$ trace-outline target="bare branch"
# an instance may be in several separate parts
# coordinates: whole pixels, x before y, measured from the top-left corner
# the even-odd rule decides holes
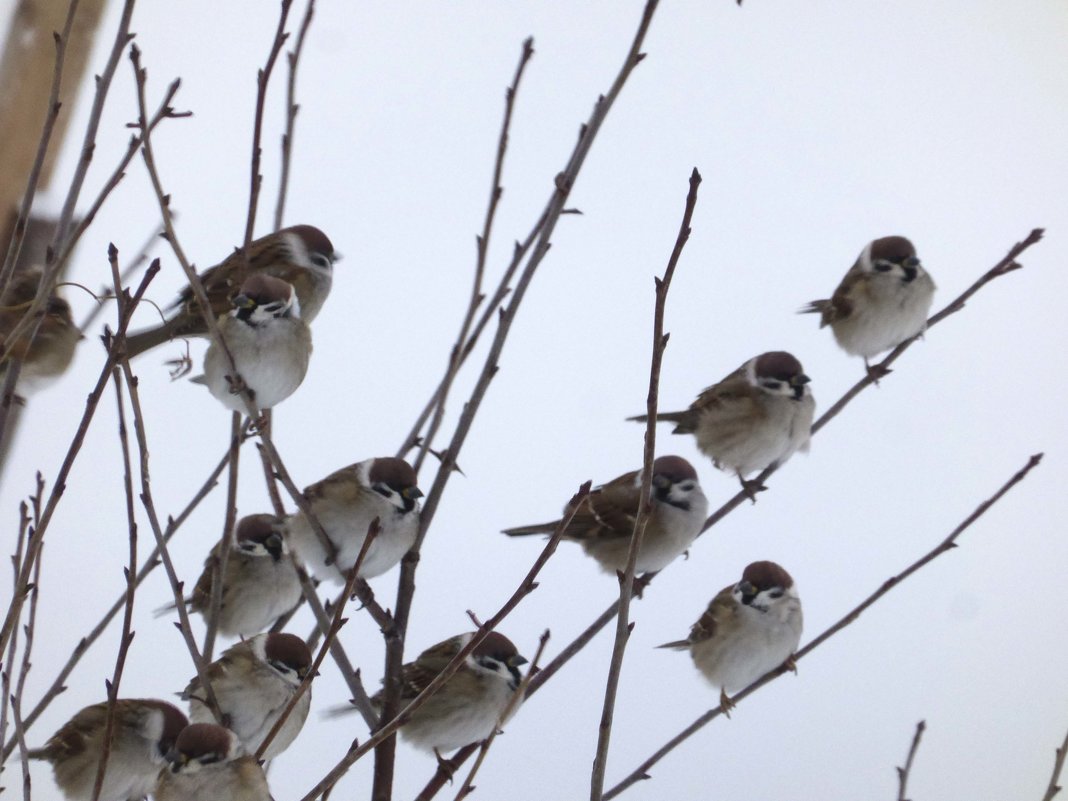
[[[655,457],[656,427],[660,373],[668,336],[664,331],[664,321],[667,297],[678,261],[691,233],[691,224],[701,177],[695,167],[690,177],[683,217],[675,243],[662,279],[655,279],[655,296],[652,350],[647,405],[647,415],[640,489],[640,503],[629,548],[626,566],[620,581],[620,601],[618,605],[616,634],[610,661],[591,777],[590,801],[600,801],[603,794],[605,776],[618,684],[622,669],[623,658],[632,627],[629,618],[629,608],[633,593],[637,556],[641,547],[651,510],[652,468]]]
[[[1060,747],[1056,749],[1053,769],[1051,777],[1042,801],[1051,801],[1059,793],[1062,788],[1058,783],[1068,751],[1068,734],[1065,738]]]
[[[286,127],[282,137],[279,188],[274,215],[273,230],[282,228],[292,157],[293,140],[296,120],[300,108],[296,101],[296,75],[306,36],[314,15],[315,0],[308,0],[293,51],[287,53],[288,75],[286,105]]]
[[[798,662],[840,631],[856,621],[861,614],[907,578],[938,557],[956,547],[956,540],[968,528],[1017,484],[1023,480],[1041,461],[1043,454],[1036,454],[993,495],[984,501],[941,542],[898,574],[887,580],[874,592],[834,624],[798,651],[793,659]],[[697,731],[721,714],[722,709],[718,706],[707,712],[670,740],[614,787],[603,795],[606,800],[614,798],[636,782],[648,778],[648,770],[662,758]],[[783,674],[788,669],[782,666],[772,670],[735,695],[731,700],[737,702]]]
[[[904,766],[896,768],[899,784],[899,789],[897,801],[909,801],[906,797],[906,789],[909,776],[920,742],[923,733],[926,727],[925,721],[921,721],[917,724],[915,733]]]

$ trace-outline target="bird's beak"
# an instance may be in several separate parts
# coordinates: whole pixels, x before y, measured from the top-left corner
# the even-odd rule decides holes
[[[424,493],[417,487],[409,487],[402,490],[401,495],[405,498],[414,500],[423,497]]]
[[[653,486],[660,489],[668,489],[671,485],[671,480],[665,476],[661,475],[653,475],[651,481]]]
[[[507,661],[508,666],[513,667],[518,667],[528,663],[528,660],[524,657],[518,654],[509,658]]]
[[[805,385],[811,381],[810,377],[802,373],[792,377],[790,380],[790,385],[796,387]]]
[[[264,545],[271,554],[276,553],[281,554],[283,547],[283,538],[277,533],[272,533],[264,540]]]
[[[235,308],[240,309],[254,309],[257,305],[256,301],[248,296],[243,294],[239,294],[233,298],[232,302]]]

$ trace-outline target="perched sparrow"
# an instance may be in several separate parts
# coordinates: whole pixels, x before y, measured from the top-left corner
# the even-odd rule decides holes
[[[156,801],[207,801],[215,799],[230,801],[272,801],[263,769],[252,756],[244,754],[241,746],[232,732],[221,726],[205,723],[196,723],[188,726],[178,736],[170,766],[160,771],[153,796]]]
[[[207,668],[207,674],[227,727],[233,731],[249,753],[254,754],[311,668],[312,656],[304,641],[295,635],[284,633],[265,633],[235,644]],[[310,688],[302,696],[281,729],[263,754],[263,759],[271,759],[284,751],[298,735],[309,712],[311,697]],[[198,677],[193,677],[181,696],[190,703],[190,720],[195,723],[217,723],[208,705]]]
[[[264,274],[282,279],[295,288],[303,319],[310,324],[318,314],[330,291],[333,265],[337,257],[330,241],[322,231],[309,225],[297,225],[277,231],[252,242],[249,246],[246,259],[239,248],[225,260],[201,274],[200,278],[216,316],[225,315],[231,309],[231,300],[250,274]],[[128,336],[127,347],[130,357],[175,338],[207,335],[207,328],[191,288],[186,287],[174,305],[178,310],[173,317],[160,326]]]
[[[721,688],[721,706],[726,714],[734,707],[727,694],[743,689],[771,670],[784,664],[793,669],[792,655],[799,644],[802,628],[802,613],[800,600],[792,579],[782,567],[771,561],[757,561],[745,567],[741,581],[720,591],[697,622],[692,626],[688,638],[658,646],[677,650],[688,649],[696,666],[710,683]]]
[[[651,512],[636,563],[636,572],[659,571],[687,549],[699,533],[708,511],[708,503],[691,463],[678,456],[661,456],[653,462]],[[627,473],[595,489],[589,494],[587,503],[575,515],[562,534],[563,538],[575,541],[608,572],[624,571],[641,497],[641,470]],[[554,532],[560,520],[547,523],[507,529],[503,533],[514,536]],[[565,518],[573,508],[570,502],[563,512]]]
[[[785,352],[767,352],[751,359],[721,381],[705,389],[686,411],[657,414],[657,420],[677,423],[674,434],[694,433],[699,449],[713,460],[716,467],[735,472],[750,496],[761,487],[745,480],[745,476],[774,464],[782,464],[797,450],[807,451],[815,406],[808,384],[810,380],[795,357]],[[629,420],[644,421],[648,418],[642,414]]]
[[[382,529],[370,546],[359,572],[364,579],[380,575],[396,565],[414,543],[419,525],[419,499],[423,494],[416,485],[416,473],[403,459],[378,456],[343,468],[305,489],[303,494],[337,551],[337,562],[327,565],[327,554],[315,530],[303,512],[297,512],[288,519],[287,526],[290,544],[304,562],[319,578],[342,582],[356,560],[372,521],[378,517]]]
[[[866,246],[840,283],[829,300],[815,300],[802,309],[802,313],[821,313],[821,327],[830,325],[838,345],[849,354],[863,357],[870,373],[869,359],[924,331],[936,286],[922,266],[912,243],[902,236],[890,236],[874,240]]]
[[[226,562],[217,629],[226,636],[251,635],[263,631],[299,602],[302,592],[295,568],[288,556],[282,519],[269,514],[255,514],[244,517],[237,523],[234,541]],[[220,550],[217,543],[205,563],[205,567],[188,602],[192,610],[206,616],[211,610],[213,568]],[[173,604],[165,609],[174,609]]]
[[[10,356],[23,359],[19,377],[20,389],[39,389],[66,371],[71,362],[76,345],[82,336],[73,321],[69,304],[53,292],[44,306],[43,318],[32,342],[27,334],[13,344]],[[17,273],[0,300],[0,355],[11,345],[7,338],[21,320],[37,292],[42,275],[42,270],[34,269]],[[0,362],[0,382],[5,371],[5,365]]]
[[[185,715],[169,703],[153,699],[118,699],[115,706],[113,736],[99,801],[124,801],[142,798],[152,790],[166,755],[187,722]],[[100,703],[82,709],[50,738],[44,747],[28,751],[29,758],[51,762],[57,785],[69,801],[91,801],[104,741],[108,704]]]
[[[225,351],[212,342],[204,356],[204,382],[213,396],[233,411],[243,412],[246,408],[242,390],[250,390],[257,408],[269,409],[289,397],[301,384],[307,371],[312,345],[310,329],[300,315],[299,306],[293,286],[280,279],[261,274],[248,276],[242,285],[240,294],[233,299],[234,311],[219,321],[219,328],[241,380],[235,381],[232,367]]]
[[[517,690],[520,680],[519,667],[528,661],[518,653],[513,643],[501,634],[491,632],[437,692],[418,708],[400,730],[400,735],[413,745],[426,750],[448,751],[485,739],[495,730],[503,713]],[[415,698],[447,665],[451,660],[471,639],[474,634],[466,633],[441,642],[422,652],[416,660],[403,666],[401,700],[403,705]],[[371,700],[376,707],[381,707],[383,691],[379,691]]]

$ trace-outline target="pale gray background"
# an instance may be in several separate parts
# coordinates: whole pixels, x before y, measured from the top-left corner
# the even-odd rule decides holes
[[[961,548],[922,571],[784,679],[743,703],[669,756],[627,798],[889,799],[917,719],[930,724],[911,779],[912,796],[927,799],[1039,799],[1068,720],[1064,635],[1066,540],[1064,334],[1068,12],[1062,2],[806,2],[666,2],[654,20],[641,63],[612,113],[570,198],[585,215],[565,217],[529,294],[500,367],[423,552],[408,653],[469,628],[465,608],[488,617],[511,592],[539,550],[539,542],[506,540],[499,528],[549,518],[583,480],[605,481],[640,464],[642,429],[622,419],[644,409],[653,294],[676,234],[691,167],[703,173],[700,201],[669,303],[661,405],[678,408],[756,352],[788,348],[803,361],[822,411],[862,374],[799,305],[830,292],[868,239],[897,232],[911,237],[939,286],[939,309],[1037,225],[1049,236],[1023,257],[1026,269],[999,280],[908,352],[879,390],[869,390],[776,476],[756,507],[741,508],[662,575],[632,611],[636,624],[620,689],[609,785],[717,700],[685,656],[652,648],[684,634],[712,595],[753,559],[774,558],[792,571],[805,601],[806,641],[942,538],[1037,450],[1048,453],[1042,467],[964,537]],[[598,93],[608,90],[639,22],[640,2],[410,4],[321,2],[301,67],[299,118],[288,221],[320,225],[343,253],[331,299],[315,325],[316,352],[304,387],[277,411],[276,442],[300,486],[366,456],[392,454],[438,379],[467,298],[506,86],[526,35],[538,50],[520,90],[490,263],[496,275],[535,219]],[[277,22],[274,2],[201,2],[142,5],[133,24],[150,76],[151,107],[175,75],[184,81],[175,106],[196,116],[163,124],[154,140],[185,250],[203,269],[238,245],[244,228],[255,77]],[[47,542],[31,703],[81,635],[119,594],[127,548],[112,394],[93,425]],[[478,779],[477,799],[585,798],[611,638],[606,632],[510,722]],[[230,417],[200,386],[170,381],[161,363],[180,351],[172,345],[135,362],[150,419],[153,489],[162,514],[178,512],[223,451]],[[33,398],[0,498],[8,532],[37,469],[54,476],[103,354],[91,331],[71,372],[52,390]],[[552,655],[615,598],[617,584],[566,543],[544,571],[541,587],[501,628],[529,654],[546,626]],[[299,799],[365,730],[358,716],[325,720],[319,714],[348,696],[328,661],[305,733],[270,771],[277,799]],[[161,570],[138,593],[136,632],[121,694],[163,696],[182,687],[193,671],[177,631],[150,613],[170,596]],[[72,276],[95,288],[107,279],[106,243],[131,256],[159,217],[139,160],[81,245]],[[93,650],[29,739],[38,744],[81,706],[102,699],[118,629]],[[136,108],[126,61],[112,91],[87,192],[94,193],[125,147]],[[174,557],[192,582],[224,518],[219,489],[175,540]],[[274,203],[284,70],[278,70],[267,121],[259,233],[267,232]],[[368,616],[354,610],[342,637],[373,692],[381,673],[382,642]],[[662,427],[659,450],[692,458],[715,507],[735,492],[735,482]],[[411,798],[431,774],[434,760],[403,746],[398,758],[396,798]],[[243,457],[240,513],[268,508],[253,449]],[[163,271],[150,295],[163,304],[184,283],[176,260],[162,248]],[[338,797],[367,797],[371,759],[344,778]],[[113,2],[91,69],[100,70],[120,6]],[[36,799],[57,798],[46,768],[34,767]],[[372,582],[386,604],[395,592],[394,572]],[[467,372],[449,409],[453,421],[474,371]],[[81,291],[66,290],[80,317],[91,304]],[[73,136],[60,167],[68,176],[78,150]],[[89,105],[84,96],[74,108],[77,132]],[[17,794],[17,770],[4,781]]]

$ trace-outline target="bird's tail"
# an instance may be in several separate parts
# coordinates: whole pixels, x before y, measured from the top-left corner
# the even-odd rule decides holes
[[[517,527],[504,530],[501,533],[511,536],[524,536],[538,534],[551,534],[559,523],[558,521],[548,523],[538,524]]]
[[[823,314],[829,306],[830,300],[815,300],[800,308],[797,313],[801,314],[810,313],[818,313]]]
[[[690,646],[690,642],[687,640],[679,640],[663,644],[655,647],[659,648],[677,650],[682,650],[686,649]]]
[[[169,603],[157,608],[153,610],[153,617],[158,618],[163,616],[176,609],[177,605],[174,603]],[[182,600],[187,607],[192,603],[192,598],[186,598]]]
[[[157,327],[136,332],[127,336],[127,354],[132,358],[159,345],[184,335],[185,332],[180,330],[180,321],[177,317]]]
[[[656,418],[657,422],[667,422],[682,423],[687,413],[683,411],[678,412],[674,412],[658,413]],[[648,421],[648,415],[639,415],[626,418],[627,421],[644,422]]]

